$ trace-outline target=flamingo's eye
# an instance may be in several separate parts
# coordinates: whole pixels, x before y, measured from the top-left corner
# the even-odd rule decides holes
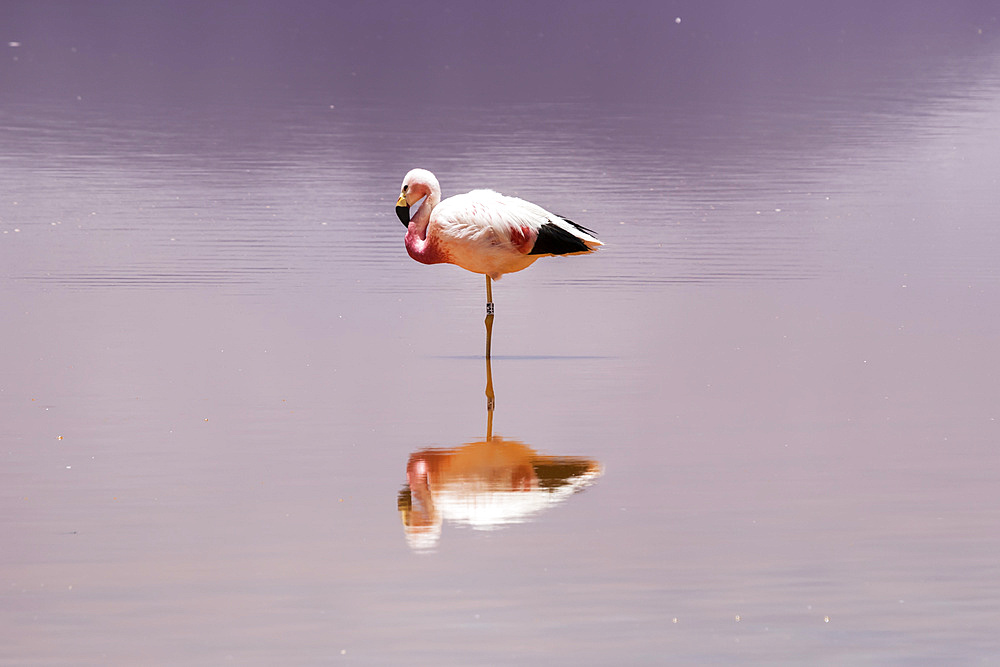
[[[402,189],[404,193],[407,191],[408,187],[408,185],[404,185]]]

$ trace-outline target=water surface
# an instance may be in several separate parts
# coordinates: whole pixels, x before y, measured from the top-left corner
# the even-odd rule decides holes
[[[980,664],[1000,659],[995,627],[1000,601],[999,349],[1000,58],[980,42],[962,50],[904,52],[905,57],[773,83],[658,99],[590,99],[401,105],[359,95],[333,104],[312,94],[251,104],[213,100],[191,105],[25,94],[0,106],[0,301],[5,312],[0,387],[1,661],[5,664],[403,664]],[[419,265],[406,257],[393,206],[402,177],[413,165],[434,169],[447,195],[483,186],[522,196],[596,229],[607,246],[594,256],[545,260],[496,284],[492,369],[497,407],[487,425],[482,278],[453,267]]]

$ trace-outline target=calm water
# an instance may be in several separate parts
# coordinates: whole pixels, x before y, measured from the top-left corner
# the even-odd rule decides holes
[[[4,315],[0,369],[0,664],[252,664],[989,664],[1000,661],[1000,225],[1000,51],[971,47],[948,55],[920,53],[847,79],[674,99],[398,106],[374,100],[167,104],[21,95],[0,105],[0,300]],[[545,260],[496,284],[492,371],[497,408],[487,425],[482,278],[453,267],[418,265],[406,256],[393,206],[403,174],[414,165],[433,169],[447,195],[484,185],[528,198],[597,230],[608,246],[592,257]]]

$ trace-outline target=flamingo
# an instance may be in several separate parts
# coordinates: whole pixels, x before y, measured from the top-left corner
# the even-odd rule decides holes
[[[441,190],[437,178],[429,170],[416,168],[406,173],[396,205],[397,216],[406,228],[405,246],[411,258],[425,264],[450,263],[486,277],[487,305],[487,359],[490,352],[490,335],[494,308],[491,283],[505,274],[523,270],[542,256],[587,254],[602,245],[593,231],[530,202],[486,189],[475,190],[441,200]]]

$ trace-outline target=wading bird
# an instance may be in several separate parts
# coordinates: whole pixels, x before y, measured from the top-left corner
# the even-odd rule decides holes
[[[405,247],[412,258],[424,264],[449,263],[486,276],[487,302],[487,358],[493,313],[491,281],[498,279],[504,274],[524,270],[540,257],[589,253],[602,245],[593,231],[527,201],[485,189],[476,190],[441,200],[441,191],[437,178],[427,169],[414,169],[406,173],[396,205],[397,215],[406,228]]]

